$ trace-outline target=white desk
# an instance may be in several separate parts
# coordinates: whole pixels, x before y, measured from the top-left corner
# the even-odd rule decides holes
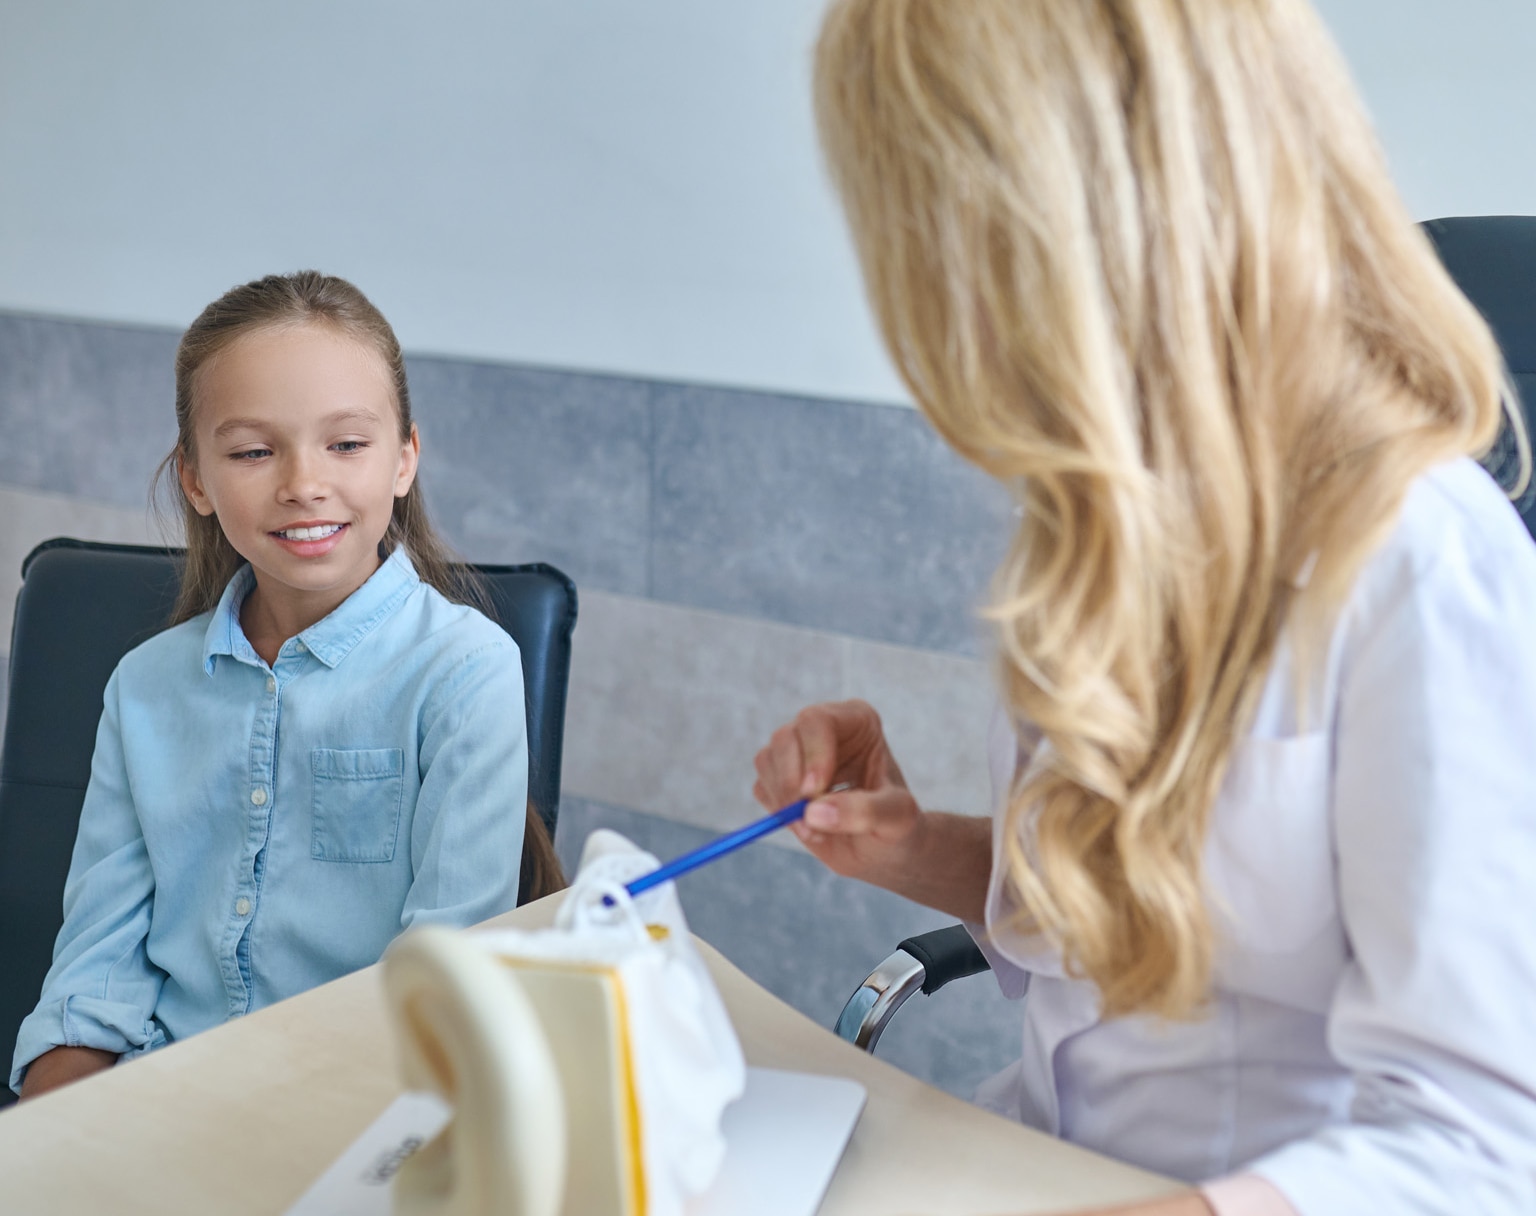
[[[376,968],[370,968],[0,1114],[0,1206],[15,1216],[102,1213],[166,1216],[271,1216],[283,1212],[400,1091]],[[918,1213],[952,1216],[1055,1211],[1169,1193],[1172,1183],[1004,1121],[936,1090],[847,1045],[759,987],[707,946],[703,951],[738,1030],[750,1064],[848,1076],[865,1085],[870,1098],[822,1209],[823,1216]],[[549,923],[559,895],[491,922],[531,926]]]

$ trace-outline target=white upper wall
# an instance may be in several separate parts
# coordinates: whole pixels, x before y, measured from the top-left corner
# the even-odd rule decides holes
[[[823,0],[437,0],[273,0],[261,5],[158,0],[133,5],[104,0],[0,4],[0,308],[180,326],[229,285],[277,269],[314,265],[354,278],[387,313],[407,349],[815,394],[899,401],[903,396],[873,333],[837,210],[822,176],[809,108],[809,49]],[[1536,158],[1526,154],[1536,103],[1525,76],[1536,55],[1536,7],[1527,0],[1323,0],[1320,6],[1351,62],[1415,214],[1536,213]]]

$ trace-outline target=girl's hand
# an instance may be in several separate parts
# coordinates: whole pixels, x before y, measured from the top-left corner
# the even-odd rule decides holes
[[[117,1060],[117,1055],[109,1051],[80,1047],[60,1046],[45,1053],[28,1065],[19,1099],[26,1100],[111,1067]]]
[[[923,815],[887,745],[878,713],[866,702],[854,700],[816,705],[801,711],[791,723],[778,729],[755,759],[757,778],[753,795],[770,811],[801,798],[811,798],[803,820],[791,828],[811,852],[835,872],[894,888],[909,865]]]

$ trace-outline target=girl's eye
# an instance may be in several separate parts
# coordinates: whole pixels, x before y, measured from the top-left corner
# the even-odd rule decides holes
[[[230,458],[235,461],[249,461],[254,459],[271,455],[270,449],[258,448],[231,453]]]
[[[345,454],[359,452],[368,446],[365,441],[353,440],[347,440],[345,441],[339,441],[332,445],[332,449]]]

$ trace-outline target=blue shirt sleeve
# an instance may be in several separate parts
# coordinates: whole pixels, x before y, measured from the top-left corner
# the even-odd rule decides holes
[[[526,817],[528,757],[522,668],[516,643],[507,638],[465,655],[435,688],[422,710],[420,755],[421,781],[410,838],[414,877],[401,914],[402,929],[426,922],[466,927],[516,907]]]
[[[64,895],[64,920],[37,1008],[20,1025],[9,1083],[18,1093],[28,1065],[39,1056],[58,1046],[80,1046],[133,1055],[161,1044],[165,1035],[152,1016],[165,976],[148,958],[146,947],[155,883],[136,809],[130,795],[120,727],[118,674],[114,672],[106,689],[91,771]]]

